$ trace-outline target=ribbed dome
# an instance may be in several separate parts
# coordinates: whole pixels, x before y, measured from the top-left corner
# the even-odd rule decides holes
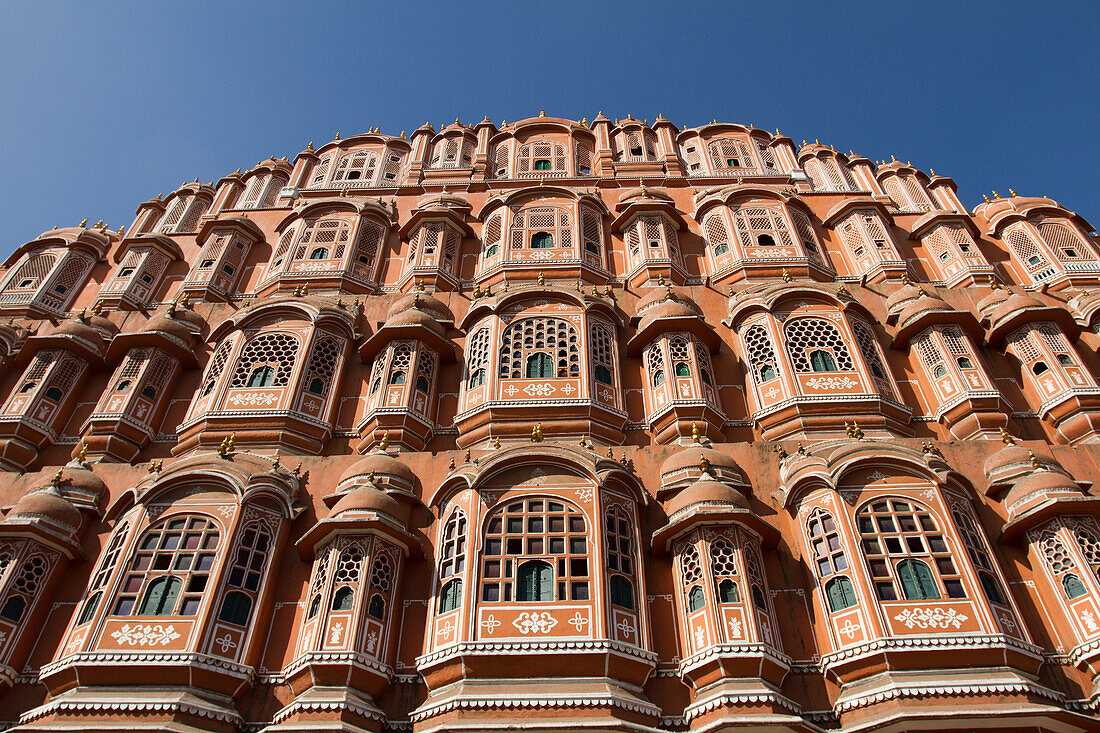
[[[81,514],[75,506],[59,494],[56,489],[51,487],[46,489],[36,491],[22,497],[7,515],[6,519],[12,519],[17,517],[44,518],[54,523],[73,530],[79,529],[81,522]]]
[[[87,323],[103,335],[105,339],[110,339],[119,332],[119,326],[109,319],[101,315],[93,314],[87,315]]]
[[[1056,471],[1038,470],[1022,478],[1015,483],[1004,499],[1005,505],[1009,507],[1030,496],[1042,493],[1051,494],[1082,494],[1080,489],[1068,476]]]
[[[384,492],[372,486],[363,486],[349,492],[339,499],[333,507],[329,516],[334,518],[349,512],[377,512],[399,520],[403,514],[400,504]]]
[[[444,326],[439,322],[438,318],[428,313],[415,309],[410,309],[388,317],[385,323],[385,327],[412,326],[425,328],[434,332],[441,336],[445,333]]]
[[[1007,300],[1011,296],[1011,292],[1002,288],[998,288],[987,295],[978,302],[978,307],[981,312],[986,313],[996,308]]]
[[[901,287],[896,290],[887,298],[886,307],[888,313],[893,313],[900,310],[907,304],[921,297],[925,293],[922,289],[912,284],[908,284]]]
[[[692,299],[666,286],[665,288],[653,288],[637,302],[635,309],[636,315],[647,318],[652,317],[648,311],[652,308],[660,307],[665,304],[675,305],[680,309],[676,313],[691,316],[697,316],[700,312],[698,307]]]
[[[1033,454],[1041,463],[1049,465],[1058,465],[1057,461],[1048,453],[1041,451],[1037,453],[1033,450],[1016,444],[1008,444],[988,457],[984,465],[984,471],[987,477],[994,480],[1000,476],[1014,471],[1031,470],[1031,458]]]
[[[662,483],[669,477],[685,472],[688,477],[702,474],[701,465],[705,459],[708,465],[708,472],[721,478],[728,477],[740,480],[740,469],[732,457],[715,449],[699,444],[693,444],[669,457],[661,466]],[[673,480],[678,480],[683,477],[678,476]]]
[[[953,310],[946,302],[936,296],[928,294],[924,294],[903,306],[898,319],[899,324],[903,324],[923,312],[939,310]]]
[[[104,344],[104,340],[103,335],[89,324],[78,318],[74,318],[63,322],[53,330],[53,335],[69,336],[83,340],[93,344],[97,350],[101,350]]]
[[[429,314],[443,321],[453,321],[453,315],[445,304],[432,296],[424,293],[411,293],[398,298],[390,307],[387,312],[387,321],[395,315],[404,311],[415,309]]]
[[[106,484],[93,471],[81,464],[74,461],[66,465],[62,470],[61,483],[80,493],[89,493],[98,496],[106,495],[108,491]]]
[[[168,334],[185,342],[189,342],[193,335],[193,331],[181,320],[161,315],[154,317],[148,321],[144,329],[147,332],[160,332]]]
[[[365,480],[373,473],[376,478],[387,477],[392,477],[411,486],[415,483],[415,476],[405,463],[396,458],[385,453],[370,453],[354,463],[343,473],[338,482],[338,486],[355,479],[361,477]]]
[[[671,500],[666,509],[670,518],[686,510],[698,506],[735,506],[740,508],[749,509],[748,501],[744,495],[732,487],[710,478],[701,478],[688,486]]]

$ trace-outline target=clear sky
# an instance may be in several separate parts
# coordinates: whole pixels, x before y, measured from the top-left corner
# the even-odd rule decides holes
[[[516,120],[545,110],[551,116],[665,117],[684,127],[718,119],[750,124],[880,159],[892,155],[955,178],[968,207],[992,189],[1049,195],[1100,225],[1100,203],[1094,183],[1100,160],[1096,121],[1100,107],[1100,8],[1095,3],[965,2],[786,3],[782,2],[392,2],[113,2],[5,0],[0,28],[0,131],[4,162],[0,185],[0,256],[54,225],[71,226],[86,218],[130,226],[137,203],[195,178],[207,182],[273,154],[293,158],[311,139],[316,145],[378,125],[392,135],[430,121]]]

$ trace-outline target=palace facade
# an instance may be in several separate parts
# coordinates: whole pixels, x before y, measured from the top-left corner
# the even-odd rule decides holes
[[[1100,730],[1100,390],[1100,242],[1085,219],[1045,196],[993,195],[969,211],[949,177],[734,123],[681,129],[667,120],[609,119],[576,122],[542,115],[514,123],[440,124],[393,136],[372,129],[144,201],[129,226],[55,227],[14,250],[0,282],[0,646],[0,719],[17,731],[534,731],[1073,731]]]

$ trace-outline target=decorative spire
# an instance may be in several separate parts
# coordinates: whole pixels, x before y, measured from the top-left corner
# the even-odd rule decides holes
[[[791,282],[793,278],[787,269],[783,267],[782,272],[782,278],[784,282],[789,283]]]
[[[543,271],[539,270],[537,278],[537,284],[541,286],[545,284],[545,279]]]
[[[62,475],[63,469],[59,469],[56,473],[52,478],[50,484],[53,488],[58,489],[60,488],[62,481]]]
[[[700,433],[697,424],[694,422],[692,422],[691,427],[691,435],[693,443],[700,443]]]
[[[999,430],[1002,442],[1006,445],[1015,445],[1015,440],[1012,435],[1007,432],[1002,426]]]
[[[1018,194],[1014,189],[1010,188],[1009,190],[1011,197],[1015,198],[1016,196],[1017,198]]]
[[[1028,454],[1030,463],[1033,469],[1037,470],[1041,468],[1042,466],[1040,459],[1034,454],[1034,452],[1029,450]]]
[[[84,463],[88,452],[88,448],[85,442],[81,441],[80,446],[77,457],[77,461],[80,463]]]
[[[541,426],[541,423],[537,423],[532,429],[531,438],[531,442],[537,443],[541,443],[543,440],[543,434]]]
[[[81,227],[86,227],[88,223],[88,219],[84,218],[79,224],[78,226]]]
[[[389,430],[384,430],[379,445],[380,450],[384,451],[388,448],[389,444]]]
[[[704,474],[708,473],[711,466],[711,462],[707,459],[705,455],[700,455],[699,469]]]

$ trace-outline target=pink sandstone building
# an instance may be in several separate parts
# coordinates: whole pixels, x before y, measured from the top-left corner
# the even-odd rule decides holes
[[[447,124],[392,136],[373,129],[144,201],[130,225],[56,227],[15,250],[0,278],[0,722],[17,731],[434,732],[503,730],[612,732],[1100,731],[1100,410],[1100,242],[1085,219],[1045,196],[995,195],[969,211],[951,178],[734,123],[681,129],[670,122],[598,117],[590,122],[539,116],[512,123]]]

